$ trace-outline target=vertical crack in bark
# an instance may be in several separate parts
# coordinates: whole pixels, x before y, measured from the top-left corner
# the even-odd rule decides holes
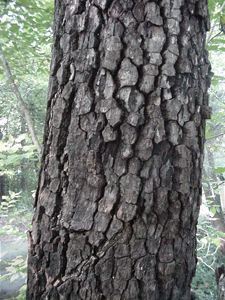
[[[69,1],[56,1],[56,20],[49,102],[43,159],[29,256],[28,299],[122,299],[191,300],[190,286],[196,265],[195,242],[196,225],[201,195],[200,191],[205,119],[203,107],[208,107],[207,89],[209,85],[209,64],[203,48],[208,17],[205,0],[197,0],[193,2],[164,0],[158,1],[87,0]]]

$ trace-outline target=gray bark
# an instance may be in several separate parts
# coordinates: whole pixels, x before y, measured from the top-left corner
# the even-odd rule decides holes
[[[205,119],[209,117],[208,98],[207,92],[210,81],[210,67],[205,49],[206,31],[209,27],[207,0],[164,0],[160,1],[78,0],[55,0],[55,37],[49,89],[49,97],[44,142],[44,150],[36,201],[32,233],[28,236],[30,240],[27,299],[128,299],[157,300],[178,299],[191,300],[191,283],[196,267],[196,228],[201,199],[201,181],[204,139]]]

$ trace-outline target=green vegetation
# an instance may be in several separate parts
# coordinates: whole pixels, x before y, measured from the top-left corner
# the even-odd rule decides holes
[[[37,182],[40,154],[35,139],[41,144],[45,114],[52,31],[53,5],[53,0],[18,0],[4,1],[0,0],[0,58],[8,63],[12,76],[6,76],[7,71],[0,61],[0,217],[0,239],[3,244],[11,245],[15,242],[24,244],[26,240],[26,231],[29,230],[32,214],[33,200]],[[198,234],[198,267],[193,284],[193,289],[200,300],[208,300],[216,298],[215,268],[223,263],[225,254],[225,135],[225,72],[224,68],[225,60],[225,2],[210,0],[209,5],[212,21],[211,30],[208,36],[208,47],[214,75],[210,92],[213,111],[212,119],[207,123],[203,195],[203,207],[199,221]],[[9,298],[3,299],[25,299],[26,256],[16,249],[12,256],[8,255],[1,260],[0,267],[3,271],[0,277],[1,282],[14,282],[22,278],[22,282],[18,290]],[[24,108],[32,120],[32,126],[28,126]],[[15,85],[18,89],[21,99],[15,91]],[[32,138],[31,129],[36,137]]]
[[[1,284],[0,299],[25,299],[27,236],[26,232],[30,227],[34,195],[37,183],[40,155],[36,145],[34,144],[24,111],[24,107],[30,116],[36,140],[41,143],[42,139],[46,105],[52,35],[53,0],[13,0],[6,3],[0,0],[0,217],[0,239],[2,246],[1,253],[2,259],[0,264],[1,274],[0,278]],[[7,61],[12,77],[10,79],[3,64],[3,60]],[[15,92],[14,84],[18,88],[22,101]]]

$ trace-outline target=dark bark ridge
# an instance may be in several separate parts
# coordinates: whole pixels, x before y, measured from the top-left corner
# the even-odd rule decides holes
[[[44,142],[43,158],[30,241],[27,299],[140,299],[144,300],[191,299],[190,285],[196,266],[196,227],[201,199],[201,181],[205,120],[208,116],[208,89],[210,81],[210,67],[205,49],[205,39],[209,24],[206,0],[117,1],[107,0],[56,0],[55,25],[55,37],[49,89],[49,97]]]

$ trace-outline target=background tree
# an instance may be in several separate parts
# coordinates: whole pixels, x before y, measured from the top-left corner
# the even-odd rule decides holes
[[[210,5],[212,24],[210,32],[207,39],[207,45],[210,52],[211,60],[213,63],[213,68],[214,76],[212,81],[212,85],[210,93],[211,95],[211,101],[213,109],[213,117],[208,123],[206,134],[206,140],[207,140],[205,152],[204,181],[204,190],[209,207],[215,218],[213,222],[216,227],[225,233],[224,205],[225,201],[223,193],[223,186],[225,182],[224,178],[225,172],[223,159],[224,145],[224,136],[225,132],[224,127],[225,108],[224,103],[224,73],[220,67],[220,61],[216,58],[219,56],[221,61],[225,49],[224,46],[224,41],[223,22],[225,14],[225,1],[212,2],[211,0]]]
[[[33,201],[33,194],[37,184],[39,164],[39,153],[31,138],[28,125],[21,110],[21,104],[18,100],[18,92],[28,113],[38,142],[42,140],[46,101],[51,40],[53,8],[53,1],[49,0],[12,0],[7,2],[0,1],[0,43],[2,47],[2,52],[13,76],[8,79],[2,62],[0,59],[0,131],[3,136],[0,142],[0,200],[0,240],[1,247],[0,260],[0,299],[14,298],[24,299],[26,276],[26,260],[27,248],[26,231],[30,226]],[[12,80],[18,91],[13,88]]]
[[[1,82],[0,89],[0,127],[4,137],[0,144],[1,153],[0,158],[0,166],[1,174],[8,177],[9,189],[17,192],[21,191],[21,176],[25,179],[27,188],[22,192],[28,196],[31,203],[31,191],[35,189],[36,182],[40,148],[40,141],[42,137],[45,109],[45,104],[48,76],[48,70],[51,36],[51,30],[52,10],[53,4],[51,0],[32,1],[18,0],[13,0],[6,3],[1,2],[0,11],[0,42],[1,46],[0,77]],[[26,166],[26,176],[23,176],[21,169],[21,165]]]
[[[201,199],[201,182],[205,121],[211,114],[208,105],[209,65],[205,47],[206,31],[209,27],[207,7],[207,1],[163,1],[159,3],[147,1],[96,1],[56,1],[53,56],[49,90],[49,97],[44,142],[44,151],[31,238],[28,268],[28,299],[57,299],[61,296],[66,299],[191,299],[190,285],[196,266],[196,228]]]

